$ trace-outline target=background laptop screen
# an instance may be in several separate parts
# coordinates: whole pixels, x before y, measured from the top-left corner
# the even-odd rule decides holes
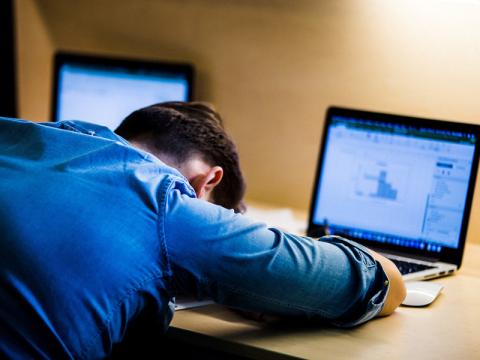
[[[476,136],[472,134],[367,119],[333,115],[328,123],[320,179],[317,185],[316,201],[313,205],[312,222],[317,225],[328,224],[331,232],[351,236],[358,239],[389,244],[432,252],[441,252],[443,247],[458,248],[475,150]]]
[[[191,99],[193,68],[188,65],[172,64],[116,59],[60,53],[56,55],[55,74],[56,81],[53,95],[54,101],[53,115],[54,121],[78,119],[92,122],[109,127],[113,131],[126,116],[135,110],[157,103],[167,101],[187,101]]]

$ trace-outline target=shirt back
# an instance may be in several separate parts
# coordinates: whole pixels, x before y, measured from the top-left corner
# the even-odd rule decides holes
[[[165,330],[173,314],[168,304],[171,295],[168,285],[171,272],[167,259],[163,234],[163,211],[168,189],[179,188],[182,192],[193,194],[179,173],[168,167],[152,156],[132,148],[122,139],[103,128],[76,122],[49,124],[36,124],[18,120],[0,119],[0,270],[0,298],[2,302],[0,309],[0,353],[10,357],[59,358],[87,358],[108,353],[115,342],[122,338],[130,319],[140,315],[144,308],[154,309]]]

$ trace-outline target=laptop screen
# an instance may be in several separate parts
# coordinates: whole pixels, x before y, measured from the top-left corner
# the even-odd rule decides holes
[[[395,247],[416,249],[430,253],[441,253],[444,248],[457,249],[465,232],[465,218],[469,212],[473,186],[472,181],[478,132],[471,128],[459,129],[460,125],[447,126],[455,123],[438,122],[372,113],[338,110],[332,108],[327,118],[322,155],[320,159],[309,227],[328,226],[330,233],[339,234],[368,243],[389,244]]]
[[[180,64],[153,62],[75,54],[60,53],[55,56],[55,81],[53,95],[53,117],[55,121],[78,119],[87,121],[106,126],[114,131],[124,118],[137,109],[157,103],[167,101],[187,101],[191,99],[193,71],[193,67],[187,64]]]

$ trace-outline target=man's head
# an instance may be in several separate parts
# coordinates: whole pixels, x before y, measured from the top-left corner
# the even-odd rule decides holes
[[[132,145],[154,154],[168,165],[174,167],[184,175],[195,190],[198,197],[239,212],[245,210],[242,201],[245,190],[245,183],[240,169],[237,151],[233,142],[224,130],[220,115],[206,104],[194,102],[166,102],[139,109],[128,116],[115,131],[119,135],[128,140]]]

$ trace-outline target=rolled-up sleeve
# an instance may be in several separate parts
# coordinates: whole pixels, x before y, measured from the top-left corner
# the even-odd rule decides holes
[[[166,244],[175,280],[183,290],[199,297],[209,297],[222,304],[241,309],[284,316],[297,316],[326,320],[338,326],[353,326],[371,319],[381,311],[389,288],[388,280],[380,264],[374,260],[368,250],[360,245],[339,237],[326,237],[316,240],[283,232],[253,221],[247,217],[206,202],[183,195],[177,190],[172,190],[168,196],[164,227]]]

